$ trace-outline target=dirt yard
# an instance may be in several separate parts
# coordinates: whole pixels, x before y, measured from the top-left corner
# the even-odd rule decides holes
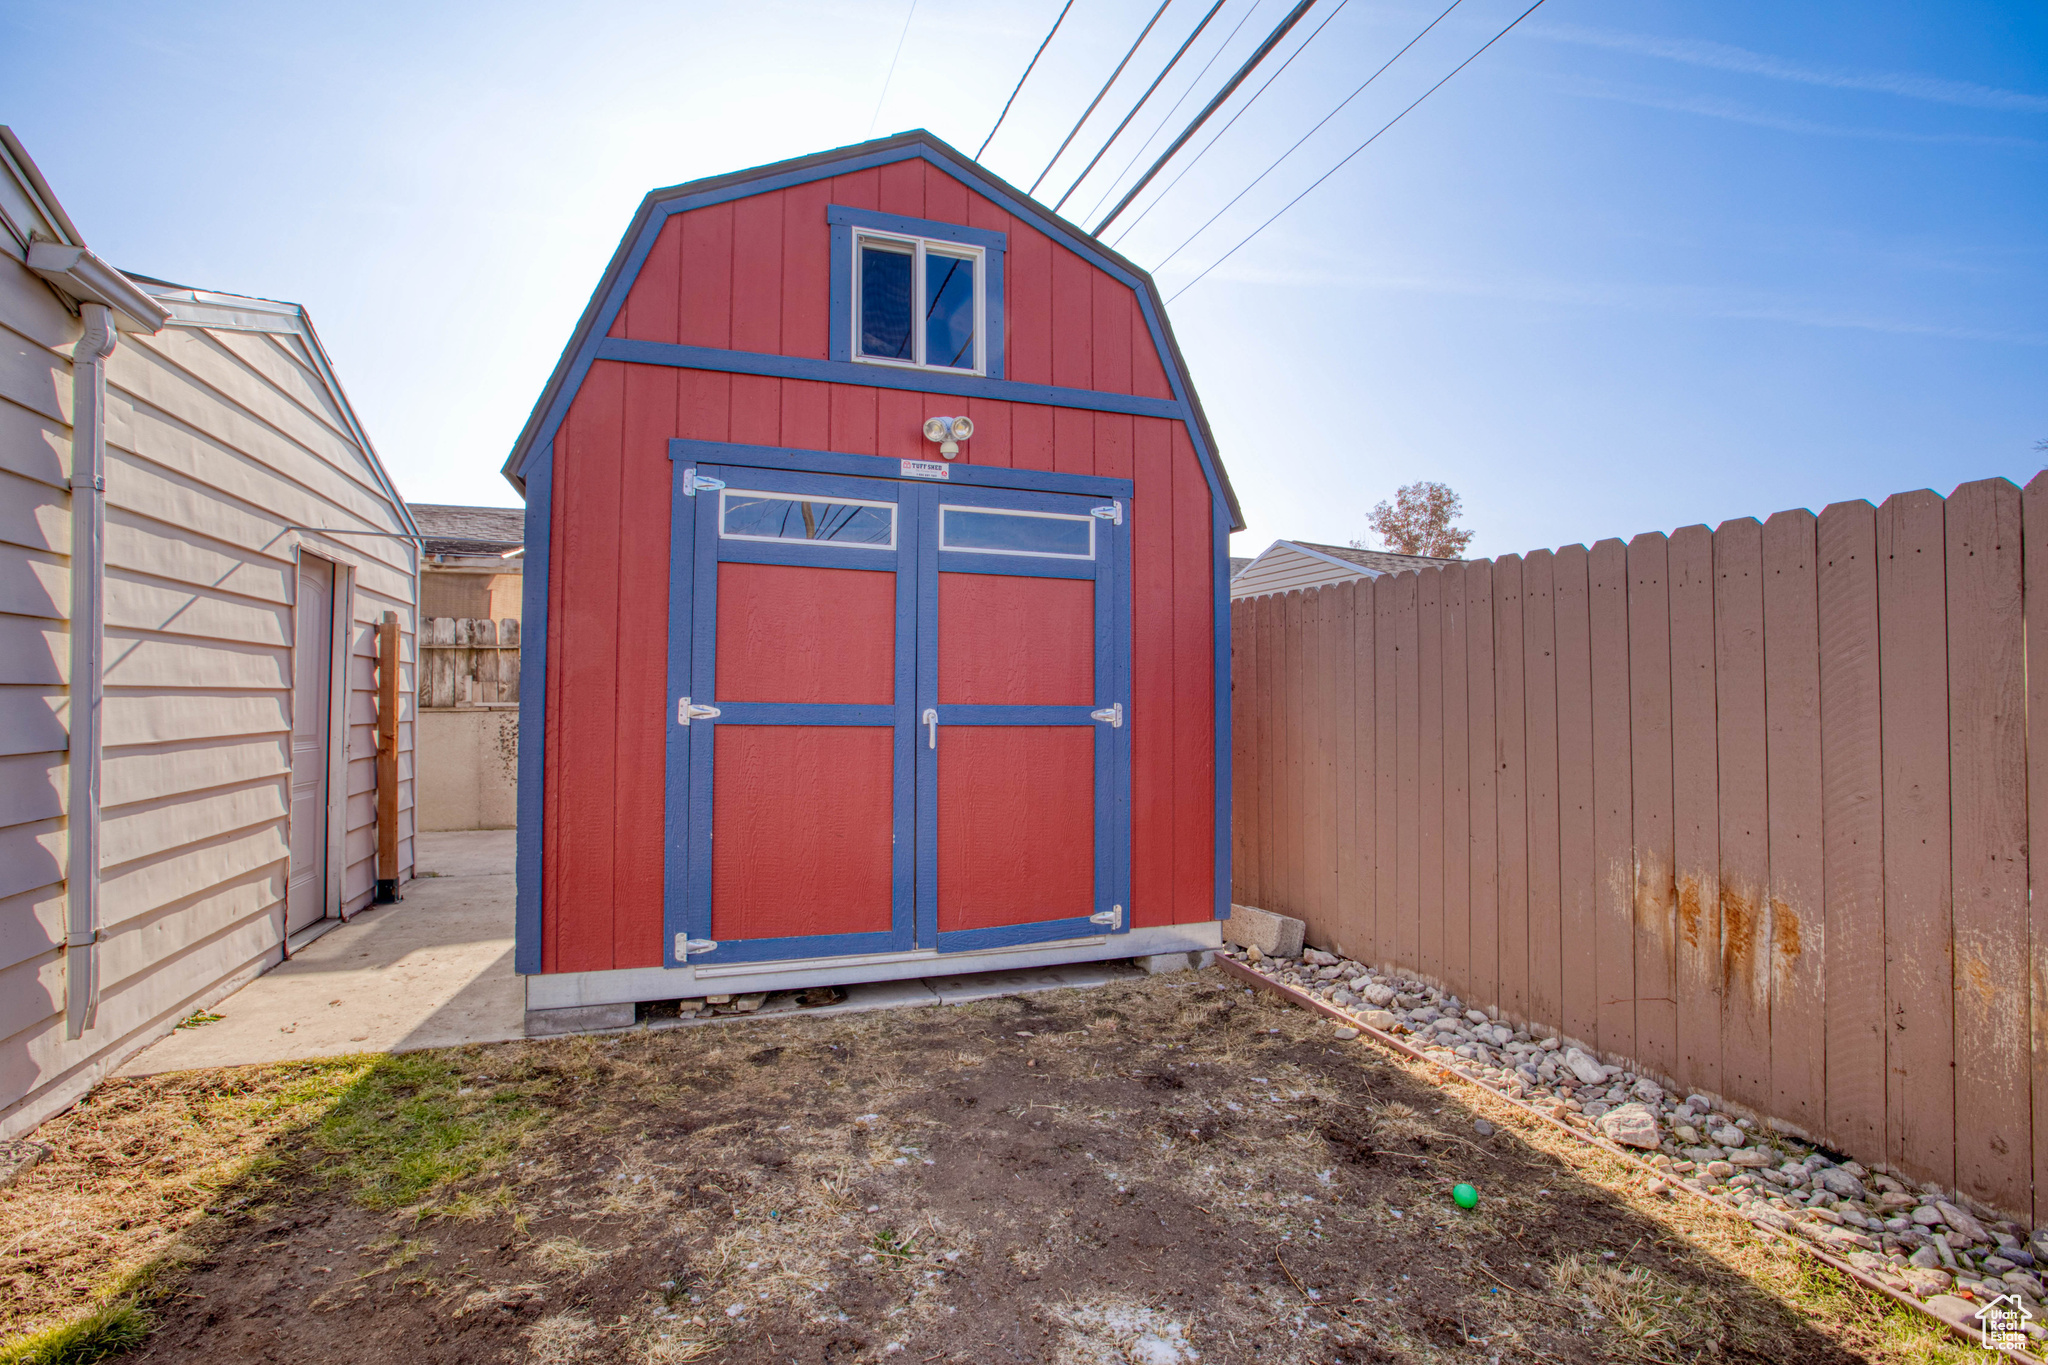
[[[1932,1361],[1968,1358],[1925,1323],[1757,1238],[1736,1218],[1655,1193],[1629,1168],[1472,1091],[1433,1084],[1423,1068],[1209,971],[943,1008],[774,1020],[112,1082],[36,1135],[55,1155],[0,1195],[0,1361],[84,1361],[131,1347],[133,1361],[567,1362],[1070,1362],[1075,1365],[1253,1362]],[[1479,1190],[1470,1213],[1449,1196],[1459,1180]]]

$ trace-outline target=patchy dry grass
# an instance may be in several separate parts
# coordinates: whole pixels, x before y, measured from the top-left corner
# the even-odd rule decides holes
[[[764,1365],[915,1361],[1312,1365],[1729,1360],[1961,1362],[1971,1355],[1924,1320],[1767,1241],[1721,1210],[1653,1193],[1638,1170],[1439,1073],[1204,974],[893,1014],[763,1019],[713,1027],[115,1082],[40,1133],[58,1152],[0,1202],[0,1330],[17,1334],[0,1363],[94,1360],[151,1332],[137,1362],[348,1356],[360,1365],[517,1361]],[[1477,1210],[1457,1210],[1447,1189],[1468,1178],[1482,1191]]]

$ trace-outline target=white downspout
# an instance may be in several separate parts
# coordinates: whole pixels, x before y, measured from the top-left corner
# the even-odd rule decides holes
[[[112,310],[102,303],[81,304],[84,332],[73,353],[71,604],[69,675],[69,764],[66,967],[67,971],[67,1039],[78,1039],[95,1024],[99,990],[96,946],[100,935],[100,877],[101,703],[103,688],[103,627],[105,492],[105,363],[117,340]]]

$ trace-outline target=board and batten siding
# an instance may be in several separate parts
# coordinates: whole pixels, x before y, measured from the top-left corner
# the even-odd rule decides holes
[[[297,557],[302,549],[338,563],[338,602],[347,606],[340,872],[328,909],[348,913],[369,904],[375,884],[375,623],[390,609],[401,623],[401,698],[411,697],[417,554],[406,539],[314,534],[306,526],[405,533],[406,516],[338,392],[300,309],[265,301],[152,287],[175,320],[156,336],[123,333],[107,365],[107,413],[100,1001],[95,1025],[78,1041],[64,1038],[71,360],[82,325],[2,233],[0,237],[0,543],[0,1136],[23,1131],[64,1106],[140,1046],[283,958],[289,827],[291,694]],[[401,715],[399,877],[411,875],[412,716]]]

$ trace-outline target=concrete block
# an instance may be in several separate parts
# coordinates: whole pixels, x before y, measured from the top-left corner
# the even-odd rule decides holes
[[[1233,904],[1231,917],[1222,924],[1225,941],[1245,947],[1257,947],[1263,955],[1287,958],[1298,957],[1302,951],[1305,926],[1303,920],[1247,906]]]
[[[628,1028],[635,1023],[636,1006],[631,1002],[527,1011],[525,1015],[525,1031],[527,1037],[540,1037]]]
[[[1147,974],[1167,974],[1190,970],[1194,965],[1195,954],[1187,952],[1172,952],[1144,955],[1131,959],[1135,965]]]

